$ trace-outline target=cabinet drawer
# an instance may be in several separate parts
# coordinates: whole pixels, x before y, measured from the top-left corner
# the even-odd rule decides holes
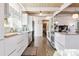
[[[55,34],[55,41],[56,41],[62,44],[63,46],[65,43],[65,35],[60,34],[56,33],[58,34]]]
[[[8,56],[20,56],[16,53],[18,52],[16,51],[10,55]]]
[[[5,40],[5,51],[6,55],[8,55],[14,50],[17,48],[17,44],[18,40],[17,36],[13,37],[7,38]]]
[[[16,49],[12,51],[8,56],[16,56],[17,55],[16,50]]]
[[[22,42],[21,45],[20,43],[16,49],[11,51],[8,49],[10,52],[9,51],[9,56],[20,56],[23,52],[25,49],[26,48],[25,43],[23,44]]]
[[[0,56],[4,56],[4,40],[1,40],[0,43]]]
[[[21,56],[21,55],[24,51],[27,46],[24,42],[24,45],[19,46],[13,53],[8,56]]]
[[[23,46],[19,47],[17,51],[18,55],[21,55],[25,49],[25,48],[24,44]]]
[[[20,47],[11,54],[10,56],[21,56],[21,55],[23,52],[25,48],[24,47],[23,45],[22,47]]]
[[[64,50],[64,46],[59,43],[60,42],[55,41],[55,48],[58,50]]]

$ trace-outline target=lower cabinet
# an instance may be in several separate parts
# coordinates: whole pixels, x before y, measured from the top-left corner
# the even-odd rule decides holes
[[[22,55],[23,52],[28,45],[28,34],[26,33],[25,33],[11,37],[7,38],[5,38],[5,55],[8,56],[18,56]]]
[[[65,50],[72,49],[79,49],[79,34],[75,33],[57,33],[56,31],[55,36],[55,45],[56,49],[60,50],[64,50],[63,49]]]
[[[4,52],[4,40],[1,40],[0,43],[0,56],[4,56],[5,55]]]
[[[14,50],[12,54],[8,55],[11,56],[19,56],[17,52],[17,48],[16,50]]]
[[[28,32],[28,43],[30,44],[32,41],[32,32]]]
[[[11,55],[8,56],[21,56],[26,47],[26,45],[25,47],[24,45],[19,47],[15,50],[14,51]]]
[[[8,54],[8,56],[12,54],[16,49],[17,48],[17,44],[18,40],[17,42],[19,36],[12,36],[14,37],[5,38],[5,55],[7,56]]]
[[[55,48],[58,50],[64,50],[64,46],[60,43],[57,41],[55,41]]]

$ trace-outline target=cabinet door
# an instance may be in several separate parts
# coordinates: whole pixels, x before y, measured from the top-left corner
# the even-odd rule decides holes
[[[66,49],[79,49],[79,35],[69,35],[71,36],[67,36],[65,42],[66,40]]]
[[[65,35],[63,35],[59,33],[55,33],[55,41],[59,42],[60,43],[64,46],[65,44]]]
[[[6,55],[9,55],[17,48],[17,44],[18,36],[12,36],[14,37],[6,38],[5,41],[5,51]]]
[[[64,50],[64,46],[58,42],[56,40],[55,42],[55,48],[60,51],[60,50]]]
[[[79,30],[79,20],[77,23],[77,30]]]
[[[18,52],[17,50],[18,55],[21,55],[25,49],[26,47],[27,49],[28,43],[28,37],[26,32],[25,34],[23,34],[21,39],[23,40],[18,44]]]
[[[0,17],[0,40],[3,39],[3,35],[4,31],[3,32],[4,28],[3,30],[4,25],[3,27],[3,22]]]
[[[3,40],[1,41],[0,42],[0,56],[4,56],[4,40]]]
[[[0,5],[0,41],[3,37],[3,33],[5,33],[3,31],[4,25],[3,21],[4,23],[4,4],[2,2]]]

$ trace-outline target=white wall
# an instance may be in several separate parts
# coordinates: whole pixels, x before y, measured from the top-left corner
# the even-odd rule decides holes
[[[35,34],[34,36],[42,36],[43,32],[42,34],[43,28],[42,22],[43,18],[44,17],[34,17],[34,21],[35,25],[34,27],[35,31],[34,35]]]
[[[59,15],[55,17],[55,21],[58,21],[58,25],[69,25],[70,31],[73,32],[75,31],[75,26],[74,22],[77,20],[79,20],[79,17],[78,19],[74,19],[72,18],[72,14],[59,14]]]
[[[72,18],[72,14],[59,14],[59,15],[55,17],[55,21],[58,21],[58,24],[61,25],[67,25],[75,20]]]

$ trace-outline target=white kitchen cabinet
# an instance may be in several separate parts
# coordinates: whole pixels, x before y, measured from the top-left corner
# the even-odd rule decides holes
[[[54,43],[55,44],[55,47],[56,49],[61,55],[64,55],[64,54],[68,55],[69,52],[71,56],[71,54],[74,53],[74,49],[77,52],[79,50],[79,34],[78,33],[66,33],[65,32],[64,33],[62,32],[63,33],[55,32],[55,43]],[[70,53],[71,51],[72,53]],[[67,51],[70,51],[70,52]],[[75,53],[76,54],[76,53]],[[79,53],[78,54],[79,54]]]
[[[8,56],[18,56],[22,55],[22,54],[25,49],[26,47],[27,49],[28,43],[28,32],[24,32],[26,33],[22,33],[18,35],[16,35],[11,37],[5,38],[5,55]]]
[[[0,56],[4,56],[5,55],[4,48],[4,40],[1,40],[0,43]]]
[[[4,38],[4,3],[0,3],[0,40]]]
[[[0,40],[4,38],[3,34],[4,36],[4,33],[3,22],[1,21],[4,21],[0,19]]]
[[[7,21],[7,19],[9,19],[11,16],[12,20],[16,20],[17,19],[17,20],[20,20],[21,22],[22,16],[21,16],[23,14],[19,15],[19,13],[21,13],[22,10],[21,10],[22,8],[19,8],[19,9],[18,8],[16,12],[13,11],[13,12],[10,12],[10,11],[12,11],[12,10],[16,10],[15,8],[17,8],[17,6],[19,7],[18,4],[11,4],[12,6],[10,6],[10,7],[12,7],[13,9],[11,9],[11,8],[9,9],[9,6],[10,4],[9,5],[7,3],[5,4],[5,3],[2,3],[0,4],[0,56],[14,56],[15,55],[15,56],[20,56],[23,52],[25,48],[28,46],[28,33],[26,32],[17,35],[14,35],[14,36],[7,36],[7,37],[4,37],[6,32],[7,33],[6,31],[6,29],[4,30],[4,22],[6,20]],[[8,34],[10,32],[8,28]],[[6,25],[9,25],[5,23]],[[20,16],[20,19],[19,19]],[[5,33],[4,33],[5,30]],[[16,16],[14,17],[14,16]],[[17,18],[15,19],[15,18]],[[7,28],[7,26],[6,27]],[[14,5],[14,6],[13,6]],[[16,5],[17,5],[17,6]],[[12,7],[13,6],[13,7]],[[14,7],[14,8],[13,8]],[[9,9],[9,10],[8,10]],[[10,12],[10,13],[9,12]],[[12,14],[13,13],[13,14]],[[9,17],[8,16],[9,16]],[[13,17],[13,18],[12,17]],[[16,21],[15,21],[16,22]],[[25,24],[25,23],[24,23]],[[26,23],[27,24],[27,23]],[[16,25],[16,24],[15,24]],[[19,24],[18,25],[19,25]],[[16,26],[15,26],[16,27]]]
[[[55,41],[55,48],[58,50],[64,50],[64,46],[59,43],[60,42]]]
[[[65,44],[65,35],[62,35],[62,33],[55,33],[55,41],[57,41],[59,43],[64,46]]]
[[[4,56],[5,55],[4,52],[4,47],[5,49],[4,44],[4,5],[5,7],[4,3],[0,3],[0,56]]]
[[[74,34],[72,35],[67,35],[66,38],[66,48],[69,49],[77,49],[78,51],[79,47],[79,34]]]
[[[28,33],[24,33],[21,35],[21,39],[23,40],[19,41],[18,46],[18,50],[17,51],[18,55],[21,55],[25,49],[25,47],[26,49],[29,44],[28,41]]]
[[[65,49],[79,49],[79,34],[77,33],[55,33],[55,42],[55,46],[58,46],[56,44],[58,44],[64,48]]]
[[[17,35],[12,37],[6,38],[5,39],[5,53],[6,55],[10,55],[17,47],[18,40],[20,39],[20,36]]]
[[[22,21],[22,25],[27,25],[28,21],[27,23],[28,17],[28,15],[26,14],[21,15],[23,16],[22,19],[23,17]]]
[[[27,19],[28,24],[27,22],[28,26],[29,31],[32,31],[33,30],[32,25],[33,16],[28,16],[28,21]]]

